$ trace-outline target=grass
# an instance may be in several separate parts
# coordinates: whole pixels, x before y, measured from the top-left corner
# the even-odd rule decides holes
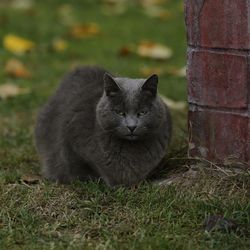
[[[202,225],[206,215],[221,214],[233,219],[243,225],[250,225],[249,173],[224,175],[218,169],[206,171],[204,167],[199,167],[198,179],[187,185],[181,184],[161,187],[145,182],[134,188],[112,190],[100,183],[76,183],[65,186],[42,181],[34,185],[28,185],[20,180],[24,174],[38,174],[41,167],[33,144],[33,129],[37,111],[56,87],[60,78],[74,66],[78,64],[98,64],[117,74],[132,77],[141,77],[140,67],[182,68],[185,64],[185,33],[180,0],[165,1],[164,5],[172,15],[165,21],[145,15],[143,9],[136,4],[130,4],[127,10],[120,15],[104,15],[101,1],[81,0],[45,0],[34,2],[34,6],[29,10],[14,9],[7,5],[0,7],[0,36],[1,40],[7,34],[12,33],[33,41],[38,45],[33,52],[17,57],[0,46],[0,65],[3,70],[7,60],[14,57],[22,61],[33,73],[30,79],[11,78],[1,69],[0,74],[0,84],[11,82],[19,86],[31,89],[31,94],[17,96],[13,98],[0,101],[0,249],[249,249],[250,243],[246,235],[219,232],[205,233]],[[135,55],[124,57],[118,55],[119,48],[131,44],[135,46],[140,40],[150,40],[168,45],[174,52],[173,57],[167,61],[162,62],[141,58]],[[186,100],[186,79],[167,74],[160,76],[160,92],[173,100],[180,101]],[[95,22],[101,27],[101,34],[97,37],[76,40],[69,36],[69,26],[63,23],[67,15],[78,23]],[[186,157],[183,152],[186,142],[186,111],[173,112],[175,133],[171,153],[175,158],[179,155]],[[66,40],[70,47],[61,53],[51,51],[51,41],[58,37]],[[183,168],[183,163],[170,163],[170,168]],[[170,175],[165,171],[161,176]]]

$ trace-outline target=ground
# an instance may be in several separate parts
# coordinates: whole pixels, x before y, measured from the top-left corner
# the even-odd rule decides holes
[[[30,52],[17,54],[4,43],[0,48],[0,86],[9,83],[29,91],[29,93],[0,99],[0,249],[250,249],[249,235],[245,229],[241,232],[225,232],[221,231],[205,232],[203,225],[205,218],[210,215],[222,215],[237,222],[244,229],[250,224],[249,179],[249,172],[236,170],[231,165],[228,171],[214,164],[187,160],[186,109],[181,106],[186,99],[186,80],[179,71],[185,64],[186,54],[183,5],[181,0],[152,1],[157,4],[147,8],[149,1],[104,1],[90,0],[80,1],[52,0],[36,1],[20,0],[18,1],[0,1],[0,38],[2,42],[10,34],[32,41],[35,46]],[[112,190],[101,183],[75,183],[71,185],[61,185],[49,183],[34,176],[40,173],[40,166],[33,142],[33,131],[36,114],[41,106],[55,89],[63,75],[78,64],[98,64],[119,75],[134,77],[144,77],[155,71],[160,74],[160,90],[161,94],[174,101],[172,113],[174,122],[174,134],[171,148],[168,153],[164,170],[154,176],[161,178],[190,169],[192,174],[174,178],[172,185],[157,186],[151,181],[145,182],[136,187]],[[173,55],[168,59],[145,58],[138,55],[137,50],[142,41],[151,41],[149,47],[159,43],[172,49]],[[7,64],[12,64],[10,58],[24,63],[25,69],[7,69]],[[77,29],[77,24],[95,23],[91,28],[84,26]],[[25,3],[17,8],[16,3]],[[124,6],[114,2],[125,2]]]

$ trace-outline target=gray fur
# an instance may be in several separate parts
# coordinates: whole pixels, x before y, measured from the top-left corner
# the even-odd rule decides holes
[[[70,182],[77,179],[83,180],[102,178],[108,186],[122,185],[129,186],[135,184],[144,179],[156,168],[164,156],[170,139],[171,129],[171,122],[168,109],[157,94],[157,76],[154,75],[147,79],[114,78],[103,69],[94,66],[78,68],[64,79],[58,89],[39,113],[35,130],[35,137],[37,149],[43,166],[43,174],[47,179],[62,182]]]

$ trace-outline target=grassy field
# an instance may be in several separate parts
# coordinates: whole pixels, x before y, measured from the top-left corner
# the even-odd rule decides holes
[[[0,50],[0,86],[10,82],[19,87],[29,89],[30,93],[0,100],[0,249],[191,249],[250,249],[249,233],[242,233],[217,231],[208,233],[204,231],[203,224],[205,218],[210,215],[221,215],[234,220],[245,228],[250,222],[250,204],[249,200],[250,182],[249,173],[242,172],[224,171],[216,166],[204,166],[198,163],[195,167],[196,177],[188,177],[178,184],[159,187],[147,181],[134,188],[112,190],[100,183],[75,183],[71,185],[61,185],[40,181],[36,184],[31,184],[22,176],[39,174],[40,166],[33,142],[33,129],[37,112],[41,106],[55,89],[63,75],[78,64],[98,64],[119,75],[134,77],[142,77],[146,73],[155,70],[160,72],[160,93],[175,101],[186,101],[186,82],[184,77],[177,76],[176,71],[185,66],[186,50],[183,9],[181,0],[163,0],[161,7],[163,12],[159,15],[159,9],[149,15],[140,3],[146,1],[126,1],[129,3],[118,7],[96,0],[45,0],[33,1],[33,5],[15,8],[10,4],[15,1],[0,1],[0,36],[1,42],[9,33],[35,42],[35,48],[30,52],[18,56],[1,45]],[[168,160],[166,166],[174,172],[190,168],[185,161],[186,155],[185,151],[187,138],[186,127],[186,109],[173,111],[174,123],[174,135],[169,157],[176,158],[181,157],[185,160]],[[163,61],[142,58],[135,53],[138,43],[145,40],[165,45],[172,49],[173,57]],[[22,62],[31,73],[30,77],[13,77],[6,70],[6,63],[14,58]],[[99,30],[94,30],[92,36],[79,38],[85,31],[80,30],[80,34],[72,35],[73,26],[95,22]],[[67,44],[67,49],[60,51],[53,46],[54,39],[63,39]],[[167,168],[157,176],[162,177],[171,175]],[[29,5],[29,1],[17,1]],[[127,52],[120,55],[121,48]]]

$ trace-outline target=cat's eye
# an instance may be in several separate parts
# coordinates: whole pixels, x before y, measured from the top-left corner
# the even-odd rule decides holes
[[[126,115],[125,112],[119,110],[115,110],[115,113],[119,115],[120,116],[125,116]]]
[[[143,116],[147,114],[149,112],[145,111],[140,111],[138,114],[138,116]]]

